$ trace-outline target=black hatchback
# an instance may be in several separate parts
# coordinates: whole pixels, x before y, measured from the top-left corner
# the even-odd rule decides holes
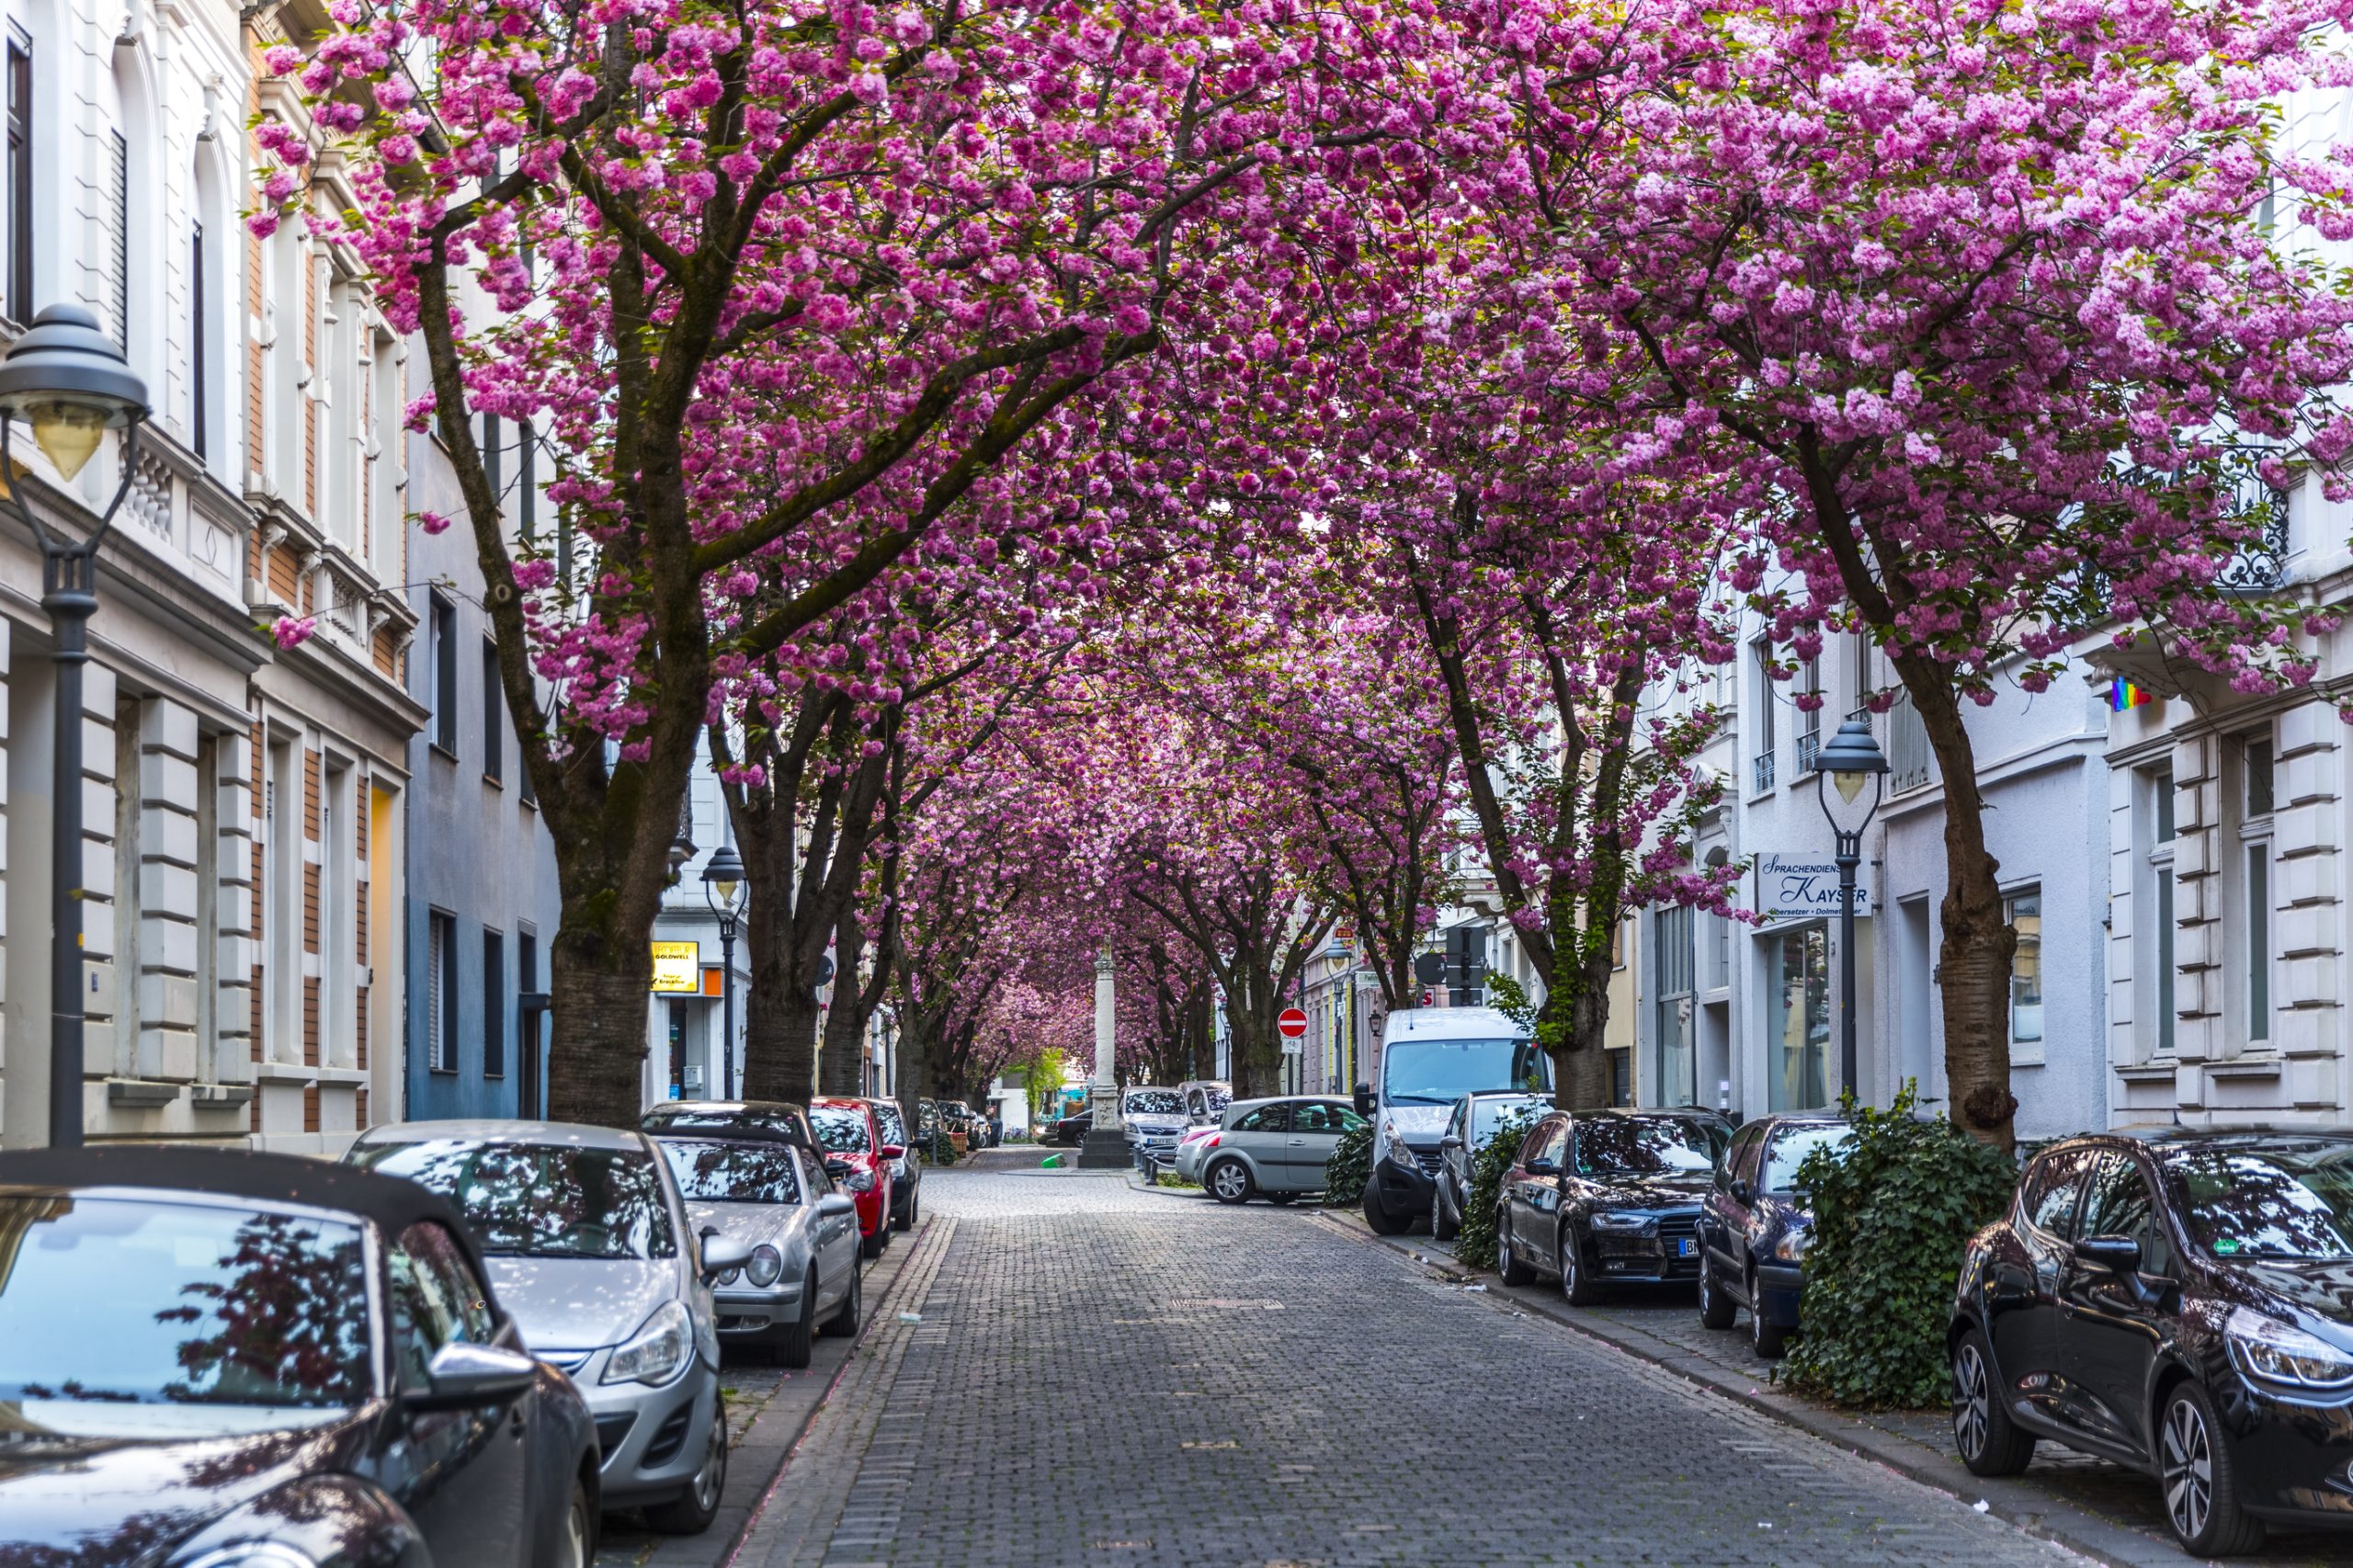
[[[1684,1282],[1697,1278],[1699,1256],[1697,1231],[1699,1201],[1732,1135],[1728,1122],[1712,1112],[1611,1110],[1549,1114],[1529,1131],[1505,1181],[1496,1222],[1498,1271],[1506,1284],[1528,1284],[1541,1271],[1557,1275],[1566,1301],[1575,1306],[1594,1303],[1606,1282]]]
[[[2266,1521],[2353,1527],[2353,1136],[2295,1131],[2167,1131],[2069,1138],[2044,1150],[2024,1170],[2009,1213],[1973,1238],[1964,1260],[1949,1335],[1955,1438],[1963,1462],[1981,1476],[2017,1473],[2045,1438],[2146,1471],[2160,1483],[2169,1524],[2184,1548],[2201,1557],[2250,1551],[2264,1540]]]

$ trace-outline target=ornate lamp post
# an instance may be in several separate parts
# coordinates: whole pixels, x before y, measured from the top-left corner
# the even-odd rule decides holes
[[[150,412],[145,386],[90,312],[74,306],[54,305],[43,310],[0,362],[0,474],[6,475],[7,498],[37,540],[43,562],[43,606],[51,626],[55,667],[50,1138],[54,1146],[82,1143],[85,1008],[83,976],[83,667],[87,663],[86,628],[96,608],[96,556],[135,472],[137,427]],[[11,428],[17,419],[26,422],[37,445],[68,483],[77,478],[110,428],[126,432],[121,482],[94,530],[75,542],[45,528],[15,477],[9,452]]]
[[[733,966],[732,956],[744,894],[745,867],[732,845],[722,843],[711,853],[701,874],[707,901],[717,921],[722,953],[723,1032],[722,1049],[722,1099],[734,1098],[733,1052],[735,1040]]]
[[[1090,1093],[1092,1121],[1083,1142],[1078,1164],[1083,1168],[1121,1168],[1131,1163],[1120,1119],[1115,1057],[1116,1010],[1115,961],[1108,949],[1096,960],[1095,1063]]]
[[[1875,743],[1868,721],[1848,719],[1816,757],[1817,797],[1836,835],[1836,859],[1840,878],[1841,1071],[1843,1087],[1859,1096],[1856,1016],[1855,906],[1861,837],[1881,802],[1888,763]],[[1862,800],[1868,785],[1869,800]]]

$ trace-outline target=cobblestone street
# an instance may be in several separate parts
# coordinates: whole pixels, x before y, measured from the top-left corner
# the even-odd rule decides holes
[[[1432,1280],[1406,1260],[1288,1210],[1224,1208],[1134,1189],[1119,1177],[942,1171],[926,1181],[931,1227],[834,1399],[821,1411],[739,1561],[775,1568],[1099,1562],[1234,1565],[1389,1563],[2051,1563],[2076,1559],[1967,1506],[1545,1321]]]

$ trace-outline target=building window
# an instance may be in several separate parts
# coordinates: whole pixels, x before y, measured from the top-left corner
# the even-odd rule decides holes
[[[2267,732],[2246,736],[2240,742],[2240,832],[2242,862],[2240,941],[2244,1006],[2241,1017],[2245,1041],[2251,1046],[2269,1043],[2272,1005],[2271,968],[2274,952],[2271,869],[2275,795],[2275,765],[2271,735]]]
[[[130,152],[129,141],[120,130],[108,131],[105,168],[107,235],[104,259],[111,329],[118,343],[129,347],[128,317],[130,300]]]
[[[496,415],[485,413],[483,417],[481,437],[482,455],[485,476],[494,497],[503,503],[504,477],[501,421]]]
[[[1688,905],[1658,909],[1653,924],[1654,993],[1657,998],[1655,1019],[1660,1073],[1659,1103],[1666,1105],[1696,1104],[1696,1064],[1693,1048],[1694,974],[1693,912]]]
[[[32,122],[32,77],[29,41],[13,36],[7,45],[6,115],[7,119],[7,210],[8,250],[6,313],[18,323],[29,323],[35,311],[33,219],[34,173]]]
[[[2147,785],[2150,800],[2150,846],[2146,857],[2154,907],[2153,929],[2143,950],[2149,956],[2154,983],[2149,989],[2157,1017],[2154,1051],[2161,1055],[2173,1053],[2176,1044],[2176,936],[2174,862],[2175,825],[2173,774],[2166,769],[2150,776]]]
[[[538,483],[536,471],[536,439],[533,426],[528,422],[519,422],[517,427],[518,483],[518,531],[520,539],[527,544],[536,542],[537,529]]]
[[[1825,1073],[1829,1031],[1827,938],[1825,927],[1816,926],[1786,934],[1778,939],[1778,1027],[1774,1047],[1776,1059],[1768,1087],[1771,1110],[1816,1108],[1828,1103]]]
[[[1814,703],[1810,707],[1802,706],[1798,713],[1796,774],[1813,772],[1820,744],[1823,687],[1819,657],[1804,660],[1802,672],[1802,693]]]
[[[503,1077],[506,1072],[505,1047],[506,982],[503,933],[486,927],[483,934],[482,1006],[484,1077]]]
[[[1753,790],[1761,793],[1773,788],[1775,781],[1775,694],[1771,676],[1769,642],[1761,638],[1752,644],[1752,661],[1756,677],[1757,699],[1753,706],[1754,735],[1752,749]]]
[[[482,650],[483,768],[486,778],[494,782],[503,782],[503,708],[498,652],[494,642],[486,640]]]
[[[209,366],[207,335],[208,287],[204,228],[200,222],[191,226],[190,280],[191,407],[190,433],[193,453],[200,461],[209,458],[208,428],[210,415],[208,397]]]
[[[2012,962],[2010,990],[2010,1040],[2014,1051],[2026,1047],[2024,1053],[2039,1059],[2044,1037],[2040,970],[2041,917],[2040,890],[2038,886],[2019,890],[2004,899],[2005,918],[2017,933],[2017,944]]]
[[[430,645],[428,656],[434,684],[432,744],[454,757],[457,753],[458,676],[455,651],[455,608],[437,593],[429,597]]]
[[[459,979],[457,970],[456,916],[444,911],[428,911],[427,990],[426,1013],[428,1065],[434,1072],[453,1073],[457,1070]]]

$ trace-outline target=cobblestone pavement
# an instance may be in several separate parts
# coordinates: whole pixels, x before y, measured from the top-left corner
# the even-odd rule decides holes
[[[1295,1210],[1231,1209],[1131,1187],[1122,1176],[1006,1170],[929,1173],[926,1204],[937,1228],[907,1261],[905,1283],[805,1437],[739,1560],[749,1568],[928,1568],[935,1564],[1201,1564],[1208,1568],[1333,1568],[1355,1563],[2021,1564],[2081,1561],[1959,1503],[1541,1318],[1468,1294]]]

